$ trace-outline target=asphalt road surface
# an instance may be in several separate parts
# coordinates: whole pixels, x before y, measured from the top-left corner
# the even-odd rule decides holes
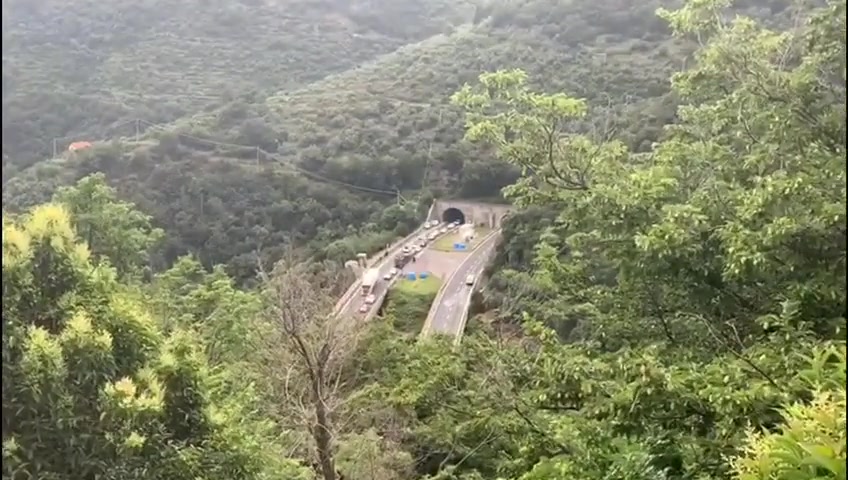
[[[383,276],[390,271],[393,266],[393,261],[394,255],[390,255],[384,260],[380,262],[372,267],[380,270],[380,277],[372,292],[375,296],[377,301],[373,304],[369,306],[368,312],[360,314],[359,309],[364,303],[366,297],[358,292],[354,294],[349,304],[343,309],[342,314],[350,317],[365,318],[372,309],[376,310],[379,306],[381,299],[395,279],[387,280],[383,279]]]
[[[375,296],[376,300],[374,304],[370,306],[368,311],[364,313],[359,312],[360,307],[364,304],[365,298],[360,292],[355,292],[348,302],[341,308],[340,315],[344,318],[366,318],[372,311],[378,308],[384,295],[388,290],[392,283],[396,280],[397,276],[388,281],[383,278],[394,266],[394,257],[398,250],[399,252],[401,245],[397,250],[393,250],[386,258],[375,263],[372,268],[377,268],[380,272],[380,277],[372,292]],[[417,233],[433,231],[427,230],[419,229]]]
[[[496,246],[500,234],[494,234],[472,252],[457,268],[456,273],[451,276],[445,286],[445,292],[434,312],[430,324],[430,333],[459,336],[465,328],[465,315],[469,306],[474,285],[470,286],[466,285],[466,279],[468,275],[474,275],[476,283],[485,268],[491,253]]]

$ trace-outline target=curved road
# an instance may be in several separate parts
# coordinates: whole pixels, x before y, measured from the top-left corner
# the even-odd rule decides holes
[[[478,280],[496,247],[500,232],[496,231],[491,234],[460,263],[443,286],[443,292],[433,301],[437,303],[430,310],[423,335],[427,335],[432,333],[455,336],[459,339],[464,331],[473,290]],[[466,279],[468,275],[475,275],[474,285],[466,286]]]

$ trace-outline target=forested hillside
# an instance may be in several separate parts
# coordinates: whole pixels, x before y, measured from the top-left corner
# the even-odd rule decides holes
[[[71,2],[8,2],[4,48],[4,206],[17,210],[48,201],[57,187],[70,185],[92,172],[102,172],[121,197],[140,205],[168,235],[157,256],[165,266],[183,253],[196,253],[207,267],[223,262],[240,278],[251,278],[257,249],[273,257],[287,245],[322,258],[351,250],[371,251],[390,237],[395,217],[413,224],[431,196],[494,198],[519,176],[519,168],[461,140],[462,111],[449,103],[450,94],[483,71],[518,66],[529,73],[536,87],[586,98],[594,108],[573,127],[621,139],[635,151],[646,151],[661,135],[661,126],[675,120],[676,99],[669,89],[668,76],[684,67],[694,42],[673,38],[654,12],[659,5],[674,6],[674,1],[624,2],[619,1],[499,0],[473,5],[442,1],[342,2],[305,1],[181,3],[171,9],[166,3],[148,0],[126,4]],[[788,14],[784,2],[745,2],[734,10],[786,25]],[[69,155],[64,149],[73,140],[113,141],[81,155]],[[396,190],[412,202],[403,212],[382,210],[396,201]],[[63,158],[24,168],[52,153],[54,145]]]
[[[59,136],[59,149],[80,138],[100,140],[133,132],[112,128],[133,117],[161,123],[223,105],[236,98],[264,98],[274,91],[300,87],[329,75],[350,69],[408,43],[421,40],[470,20],[473,10],[466,2],[423,1],[250,0],[240,1],[190,1],[150,0],[109,2],[38,0],[11,0],[3,3],[3,151],[17,165],[28,165],[51,154],[51,140]]]
[[[564,63],[562,70],[519,49],[506,58],[485,56],[520,42],[559,11],[528,9],[522,2],[522,18],[495,7],[477,8],[474,25],[451,35],[486,42],[479,32],[513,28],[515,42],[492,42],[491,49],[464,50],[477,72],[379,76],[374,65],[267,99],[228,105],[213,115],[180,121],[170,130],[42,164],[5,183],[3,220],[3,478],[12,480],[846,480],[846,0],[796,10],[775,9],[764,21],[729,10],[724,0],[689,0],[649,21],[666,26],[675,37],[656,36],[657,45],[693,47],[684,70],[652,61],[641,66],[644,84],[621,84],[607,101],[600,68],[582,96],[566,86],[570,74],[589,64]],[[366,174],[340,171],[334,162],[355,160],[331,144],[353,119],[371,119],[373,143],[351,140],[350,146],[407,144],[411,155],[454,144],[460,179],[423,176],[433,187],[461,193],[466,177],[505,171],[503,194],[518,210],[509,220],[461,345],[447,338],[420,339],[409,327],[422,298],[394,298],[396,306],[370,323],[346,321],[332,316],[333,306],[352,278],[339,261],[349,257],[349,243],[414,226],[420,208],[365,201],[337,186],[319,188],[315,171],[336,180],[398,182],[368,153]],[[628,115],[620,95],[669,79],[670,93],[643,91],[634,105],[658,96],[678,107],[648,144],[620,132],[642,130],[647,123]],[[377,94],[386,101],[405,100],[406,110],[385,107],[407,134],[390,137],[373,115],[356,116],[381,78],[397,81],[397,96]],[[604,24],[621,34],[638,35],[624,9],[599,10],[605,2],[545,2],[548,7],[583,8],[591,22],[567,24],[576,29]],[[250,251],[256,245],[276,244],[278,263],[258,255],[241,257],[257,273],[252,288],[241,288],[225,267],[203,268]],[[222,144],[256,132],[258,119],[299,132],[284,139],[275,152]],[[297,144],[327,116],[339,115],[338,126],[312,144]],[[451,89],[445,96],[400,94],[414,77],[425,86]],[[450,49],[458,37],[430,39],[427,48]]]

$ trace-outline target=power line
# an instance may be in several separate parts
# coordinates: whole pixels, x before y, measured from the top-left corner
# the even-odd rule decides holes
[[[52,139],[53,158],[56,158],[58,154],[58,142],[60,141],[78,138],[78,135],[70,135],[68,136],[60,137],[56,137]],[[113,131],[125,126],[134,124],[138,127],[139,120],[135,119],[126,120],[119,123],[108,128],[108,129]]]
[[[276,161],[282,166],[315,180],[363,192],[397,197],[400,203],[403,198],[398,190],[388,190],[362,186],[330,178],[302,168],[279,156],[254,145],[237,144],[212,140],[172,130],[163,125],[154,123],[143,119],[130,119],[112,126],[109,130],[115,130],[130,125],[135,125],[135,141],[139,140],[141,132],[141,125],[145,125],[147,130],[152,130],[167,133],[171,133],[179,137],[190,139],[197,142],[215,146],[230,147],[255,150],[258,164],[261,155]],[[52,138],[53,158],[57,158],[59,141],[78,137],[72,136]]]
[[[282,165],[316,180],[360,191],[395,196],[401,196],[397,190],[385,190],[361,186],[330,178],[297,166],[290,162],[257,146],[231,143],[211,140],[184,133],[174,132],[160,125],[155,124],[139,118],[138,122],[147,125],[150,129],[168,133],[172,133],[180,137],[215,146],[230,147],[246,149],[254,149],[257,153],[257,160],[260,154],[275,160]]]

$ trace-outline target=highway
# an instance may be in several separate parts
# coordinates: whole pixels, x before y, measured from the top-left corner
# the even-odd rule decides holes
[[[365,297],[359,292],[355,292],[340,314],[347,318],[351,317],[363,319],[371,316],[370,313],[376,312],[381,302],[382,297],[388,290],[391,284],[394,282],[395,278],[388,281],[384,280],[383,276],[393,268],[394,251],[383,260],[378,261],[372,268],[377,268],[380,272],[380,277],[372,292],[375,296],[376,300],[367,313],[359,313],[359,308],[364,302]]]
[[[373,317],[382,301],[390,286],[397,280],[398,275],[388,281],[384,280],[383,276],[391,270],[394,266],[394,260],[395,254],[401,250],[403,246],[409,243],[422,234],[433,231],[433,229],[426,229],[421,226],[415,232],[396,244],[385,258],[376,261],[371,268],[377,268],[380,273],[380,278],[372,293],[376,296],[376,301],[366,313],[360,313],[359,308],[364,302],[364,298],[359,291],[354,292],[350,297],[344,300],[339,311],[340,318],[355,318],[367,320]],[[362,285],[358,280],[356,286]]]
[[[458,265],[456,270],[448,278],[434,301],[428,316],[422,335],[427,335],[433,333],[455,336],[458,340],[464,331],[469,306],[473,290],[497,245],[497,240],[500,236],[500,231],[493,232]],[[468,275],[475,275],[475,285],[470,286],[466,285],[466,279]]]

